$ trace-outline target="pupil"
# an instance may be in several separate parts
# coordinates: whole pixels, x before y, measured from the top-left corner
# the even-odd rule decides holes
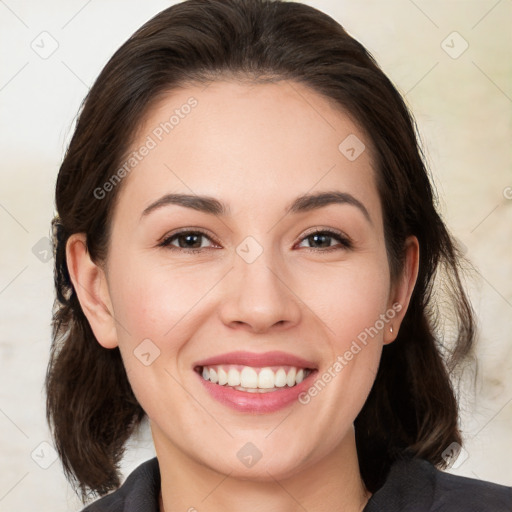
[[[197,241],[201,235],[194,234],[191,234],[181,237],[185,239],[185,246],[183,247],[189,247],[187,248],[193,247],[197,247]],[[200,243],[199,246],[200,248]]]
[[[323,234],[316,234],[310,237],[310,241],[314,239],[314,243],[319,243],[322,245],[322,238],[324,242],[326,241],[328,242],[329,237],[327,235]],[[323,246],[329,247],[329,243],[324,243]]]

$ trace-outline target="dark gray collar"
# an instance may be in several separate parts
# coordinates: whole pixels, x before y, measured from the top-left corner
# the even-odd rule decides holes
[[[372,495],[363,512],[512,512],[512,488],[494,483],[458,476],[441,471],[424,459],[405,458],[394,462],[383,486]],[[160,474],[157,458],[153,458],[138,466],[119,489],[88,506],[82,512],[159,512]]]

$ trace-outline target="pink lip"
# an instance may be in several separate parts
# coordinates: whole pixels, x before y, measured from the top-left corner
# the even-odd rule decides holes
[[[277,411],[297,401],[300,394],[308,389],[318,371],[314,371],[299,384],[293,387],[284,387],[272,392],[262,393],[251,393],[237,390],[231,387],[214,384],[206,380],[196,371],[198,377],[211,396],[221,403],[237,411],[251,413],[268,413]],[[193,368],[197,371],[200,367],[226,364],[239,365],[257,367],[291,366],[316,370],[316,365],[312,362],[291,354],[279,351],[274,351],[262,353],[256,353],[241,351],[236,351],[215,356],[195,363]]]
[[[212,397],[221,403],[239,412],[252,413],[269,413],[277,411],[297,401],[300,394],[306,391],[312,384],[314,378],[316,377],[317,371],[314,371],[299,384],[290,388],[288,387],[280,388],[276,391],[264,393],[251,393],[237,390],[231,387],[215,384],[205,380],[196,372],[198,377]]]
[[[293,366],[303,368],[316,369],[315,363],[293,355],[280,351],[276,351],[261,353],[254,353],[242,351],[236,351],[212,357],[205,360],[199,361],[194,364],[194,368],[201,366],[210,366],[224,364],[242,365],[256,367],[283,366]]]

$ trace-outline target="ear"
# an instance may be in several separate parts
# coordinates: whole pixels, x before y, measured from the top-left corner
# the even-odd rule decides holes
[[[417,280],[419,265],[419,244],[416,236],[409,236],[405,242],[405,259],[402,273],[391,287],[390,300],[388,307],[388,311],[395,311],[396,315],[388,322],[384,336],[384,344],[390,343],[396,339],[402,321],[405,315]]]
[[[98,342],[104,347],[109,349],[114,348],[118,345],[114,316],[106,276],[103,268],[93,262],[87,249],[85,233],[75,233],[69,237],[66,246],[66,257],[69,274],[83,311]]]

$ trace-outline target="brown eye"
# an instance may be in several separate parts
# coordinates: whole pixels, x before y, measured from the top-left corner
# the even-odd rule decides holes
[[[204,233],[200,231],[182,231],[170,235],[163,239],[159,246],[161,247],[165,247],[172,250],[182,250],[188,252],[199,252],[204,249],[208,249],[208,245],[203,245],[203,241],[206,239],[211,241],[211,239]]]
[[[313,247],[310,248],[318,248],[326,250],[331,250],[340,249],[339,245],[343,249],[348,249],[352,247],[351,241],[345,236],[340,233],[328,230],[324,230],[311,233],[301,240],[306,241]],[[332,240],[338,241],[338,246],[331,244]]]

